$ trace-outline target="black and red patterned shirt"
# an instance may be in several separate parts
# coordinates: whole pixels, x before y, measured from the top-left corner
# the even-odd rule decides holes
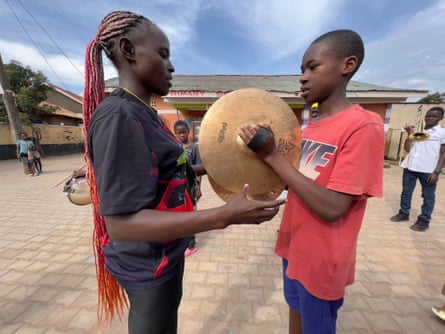
[[[117,89],[101,103],[93,115],[89,126],[88,147],[96,175],[96,179],[100,200],[100,214],[104,216],[135,213],[143,209],[154,209],[174,211],[193,211],[193,204],[189,203],[190,199],[186,194],[185,171],[185,154],[182,145],[165,125],[160,122],[154,111],[123,90]],[[181,238],[165,243],[145,241],[141,242],[110,240],[103,248],[107,269],[119,282],[123,287],[136,290],[156,287],[173,277],[181,267],[185,250],[189,242],[189,238]]]

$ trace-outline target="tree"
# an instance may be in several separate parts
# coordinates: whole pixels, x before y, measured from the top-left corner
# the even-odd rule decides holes
[[[11,138],[13,142],[16,140],[19,134],[23,130],[23,126],[21,122],[18,117],[18,113],[14,97],[12,96],[9,81],[3,63],[2,59],[0,54],[0,82],[1,94],[2,96],[1,101],[3,104],[3,113],[6,113],[10,126]],[[0,114],[2,111],[2,109],[0,109]],[[0,103],[0,108],[2,105]]]
[[[29,124],[33,114],[51,114],[56,109],[46,106],[39,106],[39,103],[47,99],[47,93],[51,88],[48,83],[47,79],[41,71],[35,72],[29,66],[25,67],[16,62],[11,62],[5,66],[5,71],[9,81],[10,88],[13,93],[18,111],[20,120],[25,124]],[[4,104],[1,101],[0,106],[0,121],[9,122]]]
[[[417,103],[434,104],[436,104],[445,103],[445,93],[441,93],[437,92],[436,93],[430,94],[423,98],[418,101]]]

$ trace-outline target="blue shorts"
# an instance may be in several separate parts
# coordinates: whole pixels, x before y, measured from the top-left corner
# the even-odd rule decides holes
[[[291,309],[300,314],[303,333],[320,334],[334,334],[336,331],[336,322],[338,309],[343,305],[343,298],[333,301],[323,300],[316,297],[307,291],[303,285],[299,281],[289,278],[286,274],[288,263],[287,259],[283,259],[283,270],[284,292],[285,299]]]

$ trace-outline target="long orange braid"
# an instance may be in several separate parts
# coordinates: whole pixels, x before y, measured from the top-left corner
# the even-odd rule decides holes
[[[119,11],[110,13],[103,19],[95,38],[90,41],[87,47],[85,65],[85,83],[83,105],[84,126],[83,131],[86,144],[88,141],[88,129],[92,114],[105,96],[105,89],[103,65],[101,51],[103,50],[107,56],[116,66],[115,51],[115,38],[128,32],[139,24],[143,20],[148,20],[142,16],[134,13]],[[99,206],[100,200],[96,183],[96,176],[91,162],[89,158],[88,145],[85,145],[85,159],[87,163],[88,171],[87,176],[90,188],[93,210],[94,229],[93,238],[93,244],[95,256],[96,272],[98,283],[98,306],[97,311],[99,324],[110,324],[116,314],[120,317],[124,310],[129,306],[124,289],[118,283],[109,273],[106,269],[102,250],[103,244],[108,238],[104,218],[99,213]]]

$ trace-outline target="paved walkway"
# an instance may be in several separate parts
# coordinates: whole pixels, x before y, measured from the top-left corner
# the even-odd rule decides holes
[[[0,334],[126,333],[126,319],[116,321],[109,327],[101,331],[96,328],[96,283],[92,245],[91,206],[73,206],[62,194],[62,185],[52,188],[73,170],[83,165],[82,154],[43,158],[43,173],[37,177],[24,177],[20,163],[14,160],[0,161],[0,328]],[[356,283],[348,288],[344,306],[339,314],[338,329],[339,334],[404,333],[426,334],[433,333],[445,333],[445,324],[432,315],[431,306],[445,304],[445,298],[440,292],[445,276],[444,256],[445,252],[445,191],[444,180],[439,188],[437,208],[430,229],[423,233],[410,231],[408,223],[392,223],[388,218],[398,210],[401,175],[400,168],[393,166],[385,170],[385,198],[370,200],[359,241]],[[272,252],[280,217],[260,226],[237,226],[198,235],[199,251],[187,259],[186,265],[184,297],[180,309],[180,334],[281,334],[287,333],[287,307],[282,296],[280,261]],[[222,203],[204,181],[204,195],[200,202],[200,208],[211,207]],[[412,218],[419,213],[420,194],[415,192]]]

